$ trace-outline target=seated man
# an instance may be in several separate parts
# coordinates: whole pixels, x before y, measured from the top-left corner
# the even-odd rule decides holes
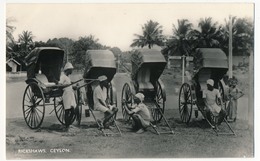
[[[137,130],[136,133],[141,134],[139,133],[143,133],[150,124],[151,119],[151,115],[149,110],[145,104],[143,103],[144,99],[144,95],[141,93],[137,93],[135,96],[134,100],[134,104],[130,109],[126,108],[126,112],[131,116],[134,122],[133,126],[133,130]]]
[[[225,111],[216,103],[216,99],[220,99],[221,104],[222,106],[222,100],[220,95],[219,90],[214,88],[214,81],[212,79],[208,79],[207,82],[207,89],[205,90],[203,90],[203,97],[206,108],[205,111],[206,111],[207,119],[208,117],[209,121],[212,121],[210,115],[209,111],[215,116],[219,116],[218,123],[219,125],[222,122],[225,116]]]
[[[107,88],[108,86],[107,77],[103,75],[103,76],[98,77],[98,84],[95,88],[93,92],[94,108],[94,110],[100,111],[104,113],[104,117],[102,120],[98,120],[101,127],[102,128],[104,124],[106,128],[107,127],[109,126],[105,123],[107,123],[111,117],[112,117],[117,113],[118,109],[117,107],[110,105],[107,102]]]

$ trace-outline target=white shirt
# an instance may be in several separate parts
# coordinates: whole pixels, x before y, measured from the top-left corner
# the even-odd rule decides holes
[[[107,91],[106,87],[103,87],[103,90],[99,84],[94,90],[93,94],[94,106],[95,109],[99,109],[101,107],[105,107],[99,102],[99,98],[101,100],[106,104],[107,95]]]
[[[75,108],[76,106],[76,102],[74,92],[72,88],[72,86],[67,86],[69,87],[64,88],[63,95],[62,94],[63,103],[65,110],[70,108],[73,107]],[[62,72],[61,74],[59,83],[64,84],[62,85],[67,85],[71,84],[71,81],[69,77]]]
[[[61,74],[59,83],[63,85],[67,85],[71,84],[71,82],[70,77],[69,77],[66,75],[65,74],[63,71]],[[72,86],[69,86],[63,89],[65,91],[73,91]]]
[[[151,118],[150,112],[146,105],[142,103],[139,103],[132,111],[136,113],[137,114],[138,114],[145,120],[150,120]]]
[[[214,89],[212,91],[208,90],[203,90],[203,98],[205,98],[207,102],[208,105],[212,105],[216,103],[216,98],[220,98],[221,97],[219,91],[220,90]]]
[[[206,100],[207,106],[211,111],[213,114],[213,115],[217,116],[221,110],[221,107],[216,104],[216,98],[220,98],[221,97],[218,89],[213,89],[212,91],[208,90],[203,90],[203,98],[207,99]]]

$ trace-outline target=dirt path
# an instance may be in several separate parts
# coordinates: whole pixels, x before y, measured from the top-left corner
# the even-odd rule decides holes
[[[7,132],[6,136],[7,148],[7,159],[52,158],[149,158],[177,158],[190,157],[194,158],[207,157],[253,157],[253,137],[252,130],[248,130],[246,123],[242,121],[238,121],[237,123],[232,125],[236,132],[237,136],[216,136],[212,129],[205,127],[205,123],[201,122],[194,122],[188,127],[182,123],[181,124],[179,118],[170,118],[170,115],[175,114],[179,111],[173,110],[167,110],[166,115],[169,120],[171,127],[174,127],[175,134],[156,135],[153,129],[148,129],[148,131],[142,134],[136,134],[127,129],[131,127],[119,119],[118,122],[123,134],[121,137],[103,137],[97,129],[93,120],[89,120],[85,118],[80,127],[76,127],[70,132],[63,132],[59,131],[60,125],[54,116],[45,118],[45,120],[41,130],[30,130],[25,124],[23,118],[7,119]],[[36,150],[43,149],[46,153],[33,153],[29,150]],[[162,122],[160,130],[168,130]],[[62,149],[66,152],[61,152]]]

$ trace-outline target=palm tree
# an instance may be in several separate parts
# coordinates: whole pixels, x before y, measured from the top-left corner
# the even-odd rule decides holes
[[[162,34],[163,30],[162,31],[162,26],[157,22],[150,20],[143,26],[142,25],[142,30],[143,34],[142,35],[134,34],[137,38],[133,40],[133,44],[132,42],[131,47],[142,47],[142,48],[147,45],[148,45],[148,48],[150,48],[154,45],[162,46],[165,38],[164,37]]]
[[[221,36],[220,28],[217,27],[218,22],[212,22],[212,18],[210,17],[207,18],[203,19],[200,19],[199,24],[198,23],[199,30],[193,30],[191,34],[192,36],[191,38],[196,45],[196,49],[198,47],[205,47],[209,48],[214,47],[219,47],[220,45],[219,39],[220,41],[222,34]]]
[[[15,46],[15,42],[14,38],[12,34],[14,32],[15,28],[15,27],[10,24],[16,20],[14,19],[9,17],[9,18],[6,19],[6,59],[7,59],[11,58],[13,54],[13,50]]]
[[[253,23],[250,19],[244,18],[231,17],[232,25],[232,33],[233,45],[232,43],[233,48],[233,52],[237,54],[249,54],[251,49],[253,49],[254,41],[254,30]],[[228,53],[228,49],[229,29],[229,21],[225,20],[226,22],[225,26],[223,26],[223,40],[221,45],[222,49]]]
[[[34,37],[31,31],[23,31],[21,35],[20,33],[19,36],[18,42],[21,43],[22,48],[26,50],[24,51],[27,51],[29,46],[29,45],[33,43],[33,39]]]
[[[13,18],[7,18],[6,23],[6,40],[7,44],[12,43],[14,43],[14,38],[12,34],[14,32],[15,28],[15,27],[9,24],[15,21]]]
[[[192,29],[192,23],[188,23],[190,22],[186,19],[180,19],[182,20],[178,20],[178,26],[177,28],[174,24],[173,27],[173,36],[171,36],[169,40],[166,43],[166,47],[163,51],[164,55],[172,55],[178,53],[182,55],[189,55],[189,54],[191,50],[190,40],[190,36],[189,34]]]

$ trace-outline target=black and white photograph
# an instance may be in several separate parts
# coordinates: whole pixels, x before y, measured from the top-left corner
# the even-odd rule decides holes
[[[251,159],[256,156],[255,131],[255,96],[255,32],[255,5],[254,1],[244,2],[164,2],[94,3],[65,2],[53,3],[23,3],[6,1],[5,6],[4,26],[5,32],[2,55],[5,63],[3,74],[5,81],[5,104],[3,116],[5,121],[3,134],[5,150],[3,154],[7,160],[34,159],[158,159],[247,158]]]

